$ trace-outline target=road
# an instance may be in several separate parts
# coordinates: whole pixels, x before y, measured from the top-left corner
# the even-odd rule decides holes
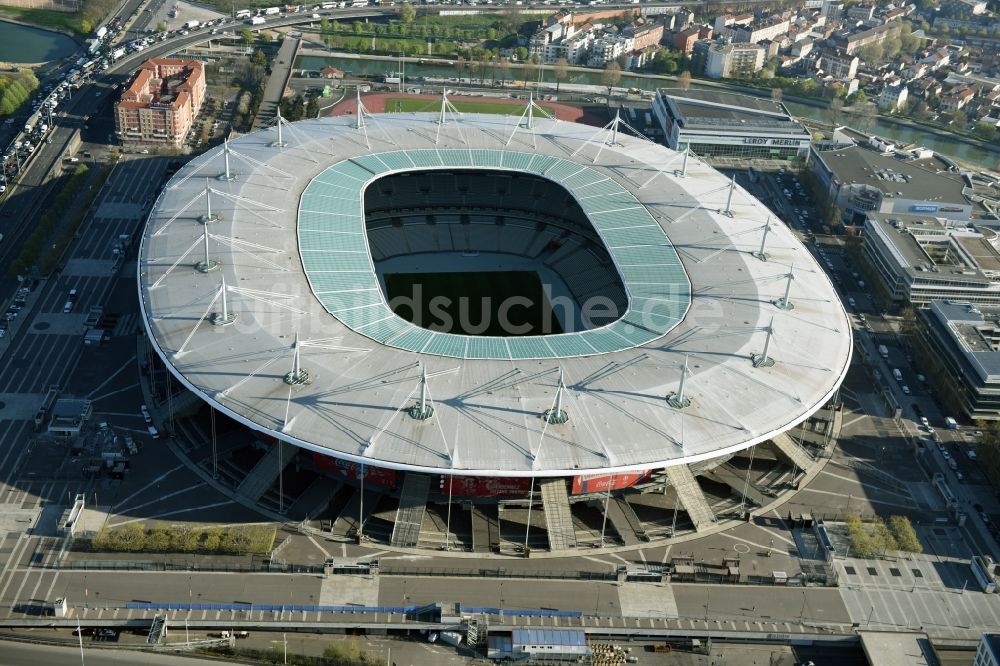
[[[0,641],[0,651],[3,655],[3,663],[7,666],[35,666],[40,663],[52,666],[79,666],[84,660],[79,647],[60,647],[10,641]],[[96,649],[84,642],[84,647],[85,663],[92,665],[130,665],[140,662],[154,666],[205,666],[207,660],[174,655],[104,649]]]

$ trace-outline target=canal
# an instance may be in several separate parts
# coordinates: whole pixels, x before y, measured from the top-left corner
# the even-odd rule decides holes
[[[992,170],[1000,161],[1000,154],[916,128],[902,126],[877,118],[861,120],[857,129],[895,140],[924,146],[933,150]],[[355,76],[376,76],[396,72],[399,68],[395,60],[379,60],[336,57],[303,56],[298,59],[297,68],[316,70],[329,65],[343,70]],[[436,61],[421,64],[406,63],[407,76],[420,77],[457,77],[456,67]],[[787,101],[785,105],[792,114],[800,118],[831,122],[830,109]],[[659,87],[673,85],[673,81],[656,78],[640,77],[624,74],[619,85],[623,87],[653,90]],[[601,85],[601,72],[571,70],[564,82],[570,84]],[[552,70],[543,70],[543,80],[553,84]],[[850,114],[844,113],[840,119],[841,123],[853,125]],[[691,87],[717,90],[719,88],[703,86],[693,83]]]

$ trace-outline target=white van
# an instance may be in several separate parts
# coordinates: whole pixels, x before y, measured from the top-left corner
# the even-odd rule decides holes
[[[160,435],[157,429],[152,425],[147,425],[147,429],[152,439],[159,439]]]

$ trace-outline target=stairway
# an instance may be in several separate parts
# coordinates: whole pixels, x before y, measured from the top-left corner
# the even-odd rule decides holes
[[[576,548],[575,528],[573,524],[565,480],[561,478],[546,478],[538,482],[542,499],[550,550],[558,551]]]
[[[278,477],[280,472],[291,463],[298,449],[287,445],[273,444],[269,448],[266,453],[240,483],[236,491],[254,501],[259,500]],[[281,458],[281,465],[279,469],[279,458]]]
[[[716,467],[711,471],[711,475],[727,485],[734,491],[736,495],[741,497],[746,490],[746,499],[758,506],[764,506],[768,498],[752,480],[748,485],[746,481],[747,471],[735,467],[729,463],[725,463]]]
[[[687,464],[668,466],[665,471],[680,501],[697,531],[710,527],[715,521],[715,516],[704,495],[702,490]]]
[[[792,438],[785,433],[773,437],[770,441],[774,444],[776,455],[783,461],[793,466],[798,470],[804,472],[808,470],[812,465],[814,461],[812,457],[801,447],[792,440]]]
[[[632,508],[623,497],[612,497],[607,503],[607,518],[626,546],[638,545],[642,540],[648,540],[637,516]]]
[[[400,494],[400,498],[390,543],[393,547],[416,547],[419,540],[421,526],[426,509],[426,505],[429,493],[431,477],[425,474],[406,472]]]

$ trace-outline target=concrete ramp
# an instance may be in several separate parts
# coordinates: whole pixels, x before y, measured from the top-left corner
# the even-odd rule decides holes
[[[320,515],[330,502],[340,487],[340,483],[324,477],[320,477],[313,481],[293,503],[286,513],[291,517],[296,518],[300,516],[304,519],[311,519]]]
[[[292,460],[297,449],[286,446],[279,456],[279,445],[275,444],[270,447],[264,457],[260,459],[254,467],[237,487],[237,492],[255,501],[259,500],[277,479],[280,473]],[[279,458],[281,463],[279,468]]]
[[[550,550],[555,551],[567,550],[576,547],[576,537],[570,508],[565,480],[561,478],[540,479],[539,484],[543,505]]]
[[[431,479],[430,475],[411,472],[406,472],[402,486],[398,507],[390,543],[393,547],[416,547],[419,540],[420,531],[426,508]]]
[[[747,485],[746,472],[727,463],[715,467],[709,474],[729,486],[738,496],[742,496],[745,489],[746,493],[746,498],[758,506],[764,506],[768,498],[752,481]]]
[[[473,504],[471,511],[473,542],[473,551],[478,552],[497,552],[499,548],[499,533],[498,514],[496,506]]]
[[[814,462],[813,458],[801,447],[793,441],[791,437],[784,433],[774,437],[770,440],[773,444],[777,456],[784,462],[803,472],[808,470]]]
[[[694,525],[696,532],[710,527],[715,521],[715,516],[690,468],[685,464],[668,467],[665,470],[668,478],[686,512]]]

